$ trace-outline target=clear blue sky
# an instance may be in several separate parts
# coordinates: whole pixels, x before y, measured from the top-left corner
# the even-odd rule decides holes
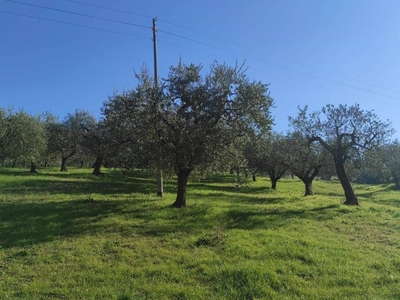
[[[169,66],[177,64],[180,58],[186,63],[204,64],[205,70],[215,60],[232,64],[246,60],[249,77],[270,84],[270,91],[277,107],[272,110],[278,132],[288,129],[287,116],[297,115],[297,106],[308,105],[311,111],[330,103],[335,105],[359,103],[363,109],[375,111],[382,120],[390,119],[397,130],[395,137],[400,137],[400,0],[204,0],[200,1],[188,0],[161,1],[103,0],[21,0],[21,2],[76,13],[72,14],[0,0],[0,108],[22,108],[32,114],[49,111],[61,118],[77,109],[84,109],[99,117],[102,104],[115,89],[121,91],[136,87],[134,69],[139,71],[144,63],[153,71],[152,18],[157,17],[158,32],[159,72],[160,77],[166,76]],[[115,20],[131,24],[122,24],[86,17],[79,14]],[[129,14],[94,6],[102,6],[131,13]],[[63,23],[51,22],[43,19],[55,20]]]

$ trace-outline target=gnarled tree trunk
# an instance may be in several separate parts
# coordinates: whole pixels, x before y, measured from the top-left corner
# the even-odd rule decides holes
[[[66,167],[66,161],[76,153],[75,151],[73,152],[72,152],[65,156],[62,156],[62,159],[60,171],[68,171]]]
[[[180,208],[186,206],[186,193],[188,178],[192,170],[193,169],[179,169],[178,172],[178,185],[177,196],[175,202],[171,205],[174,207]]]
[[[105,174],[100,171],[103,160],[104,159],[102,155],[100,155],[96,157],[96,160],[93,165],[94,170],[93,170],[92,174],[96,176],[105,176],[103,175]]]
[[[271,182],[271,189],[274,189],[275,190],[277,186],[277,182],[279,179],[274,178],[270,178]]]
[[[304,183],[305,187],[305,192],[304,196],[314,195],[313,194],[313,190],[312,186],[314,178],[317,176],[318,176],[320,170],[320,166],[314,166],[314,168],[310,170],[306,170],[306,171],[302,173],[300,172],[295,172],[294,175],[295,175]],[[311,172],[312,170],[312,174]]]
[[[66,165],[67,157],[65,157],[63,156],[62,158],[60,171],[66,172],[67,171],[68,171],[66,167]]]
[[[335,160],[335,166],[337,174],[337,175],[345,193],[346,199],[345,203],[343,204],[350,205],[359,205],[358,199],[354,192],[345,170],[344,166],[344,162],[341,160]]]
[[[312,184],[313,180],[312,179],[310,180],[304,180],[304,181],[302,180],[305,186],[305,192],[304,196],[314,195],[313,194]]]
[[[277,183],[279,180],[283,175],[286,171],[287,170],[283,170],[275,171],[276,170],[272,168],[268,170],[268,172],[271,182],[271,189],[276,189]]]

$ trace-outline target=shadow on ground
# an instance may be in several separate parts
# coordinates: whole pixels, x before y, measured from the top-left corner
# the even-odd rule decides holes
[[[139,172],[134,172],[123,174],[120,172],[109,172],[103,177],[94,176],[89,173],[77,173],[61,172],[41,173],[33,174],[28,172],[14,171],[13,172],[1,170],[1,175],[23,177],[12,181],[2,188],[2,193],[31,193],[33,194],[38,193],[61,194],[81,194],[100,193],[106,195],[122,193],[155,193],[156,179],[148,174],[139,174]]]

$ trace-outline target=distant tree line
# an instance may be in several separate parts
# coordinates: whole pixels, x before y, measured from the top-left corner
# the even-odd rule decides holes
[[[305,195],[313,195],[312,182],[317,177],[328,180],[335,177],[341,182],[346,198],[345,204],[358,205],[358,200],[351,186],[352,181],[363,183],[381,183],[394,182],[396,187],[400,189],[400,142],[387,140],[393,132],[390,122],[383,122],[372,112],[363,110],[357,105],[326,106],[319,110],[308,114],[307,107],[300,108],[297,116],[288,118],[292,129],[284,134],[270,131],[274,120],[269,112],[274,104],[266,84],[249,79],[242,65],[231,67],[224,64],[213,63],[208,73],[204,73],[202,66],[180,64],[171,68],[168,76],[156,85],[145,67],[136,76],[139,83],[135,89],[112,95],[101,107],[102,117],[99,121],[86,111],[80,110],[70,113],[62,120],[48,112],[33,116],[23,110],[0,109],[0,162],[2,166],[13,167],[18,166],[29,167],[30,172],[36,172],[37,166],[47,167],[56,163],[64,173],[70,164],[93,168],[93,175],[102,175],[101,167],[141,168],[154,170],[158,168],[174,172],[177,176],[177,196],[173,206],[181,207],[186,205],[186,191],[188,179],[192,172],[206,173],[231,171],[237,174],[237,184],[241,184],[241,178],[249,176],[256,180],[258,176],[267,175],[271,181],[271,188],[276,190],[278,181],[284,176],[296,176],[304,183]]]

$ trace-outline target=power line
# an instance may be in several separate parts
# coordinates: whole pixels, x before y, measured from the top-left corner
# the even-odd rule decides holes
[[[337,92],[342,94],[346,94],[351,96],[363,99],[374,102],[376,102],[380,103],[397,107],[400,107],[400,105],[392,103],[382,101],[351,93],[340,90],[325,86],[313,83],[308,81],[296,79],[294,78],[289,78],[286,76],[281,75],[275,73],[274,76],[279,76],[284,77],[288,79],[308,84],[321,88],[326,89]],[[209,56],[214,58],[214,56],[205,53],[197,50],[193,50],[193,49],[181,46],[168,42],[162,40],[158,40],[159,42],[172,46],[181,48],[204,55]],[[253,69],[256,69],[261,71],[265,71],[264,69],[258,68],[257,67]]]
[[[193,42],[219,50],[221,50],[232,54],[241,56],[267,64],[283,69],[298,73],[307,76],[315,78],[321,80],[329,82],[346,87],[356,89],[365,92],[377,95],[379,96],[396,100],[400,100],[400,98],[398,98],[386,95],[370,90],[355,86],[350,84],[339,82],[334,80],[319,76],[310,74],[287,67],[276,64],[270,63],[263,60],[245,56],[238,53],[205,43],[197,41],[197,40],[189,38],[160,29],[157,31],[176,37]]]
[[[400,100],[400,99],[378,93],[377,92],[365,89],[352,85],[348,84],[306,73],[293,69],[275,64],[272,64],[262,60],[249,57],[251,59],[277,67],[301,74],[307,76],[330,82],[335,84],[340,85],[373,94],[383,97],[390,98],[397,100]],[[79,27],[118,34],[149,39],[149,38],[137,35],[95,27],[77,24],[33,16],[23,14],[4,11],[0,10],[0,12],[36,19]],[[183,39],[206,46],[219,50],[224,51],[236,55],[247,57],[245,56],[226,49],[202,42],[173,33],[163,30],[159,30],[157,31]],[[310,82],[299,80],[296,81],[304,82],[308,84],[342,93],[372,101],[383,103],[385,104],[399,106],[394,104],[377,100],[375,100],[365,97],[346,92],[331,88],[319,85]],[[78,13],[65,11],[61,10],[37,5],[33,5],[18,1],[12,0],[4,0],[6,1],[42,8],[59,11],[70,13],[81,16],[97,18],[92,16]],[[175,45],[171,43],[163,41],[160,42],[192,51],[194,50],[180,46]],[[138,25],[133,23],[121,22],[117,21],[115,22],[121,23],[127,25]],[[116,21],[104,18],[98,18],[106,21]],[[80,3],[79,1],[67,0],[67,1]],[[148,27],[139,25],[137,26],[148,28]],[[196,50],[195,52],[205,54]]]
[[[131,12],[126,11],[122,10],[116,9],[111,8],[98,5],[91,4],[79,1],[71,0],[66,0],[66,1],[75,3],[88,6],[93,7],[104,9],[116,12],[118,12],[126,14],[138,16],[152,19],[152,17],[150,16],[145,15]]]
[[[256,52],[282,60],[309,68],[322,72],[324,72],[336,76],[351,80],[368,85],[374,86],[375,87],[393,92],[400,93],[400,91],[398,91],[377,85],[346,76],[329,71],[302,63],[265,52],[245,45],[240,44],[209,34],[189,28],[190,27],[183,26],[166,20],[159,18],[159,20],[168,24],[178,27],[212,38],[232,45],[237,46]]]
[[[145,37],[138,35],[121,32],[112,30],[104,29],[96,27],[81,25],[73,23],[61,21],[45,18],[34,16],[23,14],[11,12],[0,10],[1,13],[3,13],[20,16],[35,19],[52,22],[57,23],[79,27],[95,30],[112,33],[117,34],[130,36],[143,38],[146,39],[150,39],[149,37]]]
[[[86,17],[88,18],[97,19],[110,22],[139,27],[149,29],[150,27],[133,23],[115,20],[106,18],[93,16],[91,15],[74,12],[45,6],[27,3],[19,1],[11,0],[5,0],[3,1],[19,4],[38,8],[50,10],[69,14]]]
[[[213,35],[189,28],[190,27],[180,25],[161,18],[157,18],[162,22],[188,30],[226,43],[240,47],[256,52],[272,57],[295,64],[303,66],[311,69],[329,74],[349,80],[368,85],[381,89],[397,93],[400,93],[400,91],[395,90],[391,89],[378,85],[367,82],[333,72],[312,66],[299,62],[268,53],[251,47],[230,41]],[[108,7],[89,4],[84,2],[72,0],[65,0],[67,1],[89,6],[96,7],[112,11],[120,12],[121,13],[137,15],[149,18],[153,18],[145,15],[136,14],[125,10],[119,10]],[[219,49],[219,48],[213,47]]]

